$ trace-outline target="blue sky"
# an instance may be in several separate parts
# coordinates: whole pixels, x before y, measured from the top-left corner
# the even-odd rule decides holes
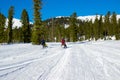
[[[46,20],[45,19],[57,16],[69,16],[74,12],[76,12],[78,16],[94,15],[99,14],[105,15],[109,10],[111,13],[115,11],[118,14],[120,14],[120,0],[42,0],[43,3],[41,12],[42,14],[42,20]],[[15,8],[15,12],[14,17],[16,18],[20,18],[21,16],[22,10],[25,9],[27,10],[29,15],[30,21],[33,21],[33,1],[31,0],[0,0],[0,12],[4,14],[7,18],[8,14],[8,8],[9,10],[10,6],[14,6]]]

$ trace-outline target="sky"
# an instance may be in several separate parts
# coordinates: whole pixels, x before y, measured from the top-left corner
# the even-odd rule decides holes
[[[109,10],[112,14],[112,12],[117,12],[115,13],[120,14],[120,0],[42,0],[43,6],[42,4],[42,8],[40,12],[41,12],[42,16],[41,15],[42,20],[46,20],[46,19],[58,16],[68,16],[72,15],[72,13],[76,12],[77,14],[77,16],[82,16],[93,15],[100,14],[105,15]],[[15,10],[14,8],[15,12],[14,17],[20,19],[21,15],[23,9],[26,9],[29,15],[30,21],[33,21],[34,16],[33,15],[33,0],[0,0],[0,12],[3,13],[7,18],[8,16],[8,11],[10,7],[10,6],[14,6]]]

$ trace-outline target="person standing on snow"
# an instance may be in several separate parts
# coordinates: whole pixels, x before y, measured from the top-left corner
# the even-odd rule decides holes
[[[64,37],[61,41],[61,46],[64,46],[64,48],[67,48],[67,46],[65,42],[65,41]]]
[[[47,47],[47,46],[44,39],[41,40],[41,46],[42,44],[43,48]]]

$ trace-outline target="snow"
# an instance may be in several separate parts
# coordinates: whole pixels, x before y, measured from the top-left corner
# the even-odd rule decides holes
[[[22,26],[22,25],[19,19],[13,18],[13,28],[18,27],[18,28]],[[6,26],[8,26],[8,19],[6,19]]]
[[[96,16],[97,15],[89,15],[91,16],[87,15],[89,16],[79,16],[76,18],[84,21],[88,21],[87,20],[89,21],[92,20],[94,23]],[[100,17],[98,14],[98,19]]]
[[[86,16],[79,16],[76,18],[84,21],[88,21],[87,20],[89,21],[92,20],[92,22],[94,22],[96,18],[96,15],[90,15]],[[120,15],[118,15],[116,17],[118,21],[120,19]],[[98,19],[100,18],[100,15],[97,15]],[[103,15],[102,17],[104,18],[106,16]]]
[[[112,41],[96,41],[98,42],[93,41],[89,42],[90,41],[78,42],[74,43],[70,42],[67,42],[67,44],[68,48],[65,49],[61,47],[61,44],[56,42],[56,43],[47,42],[48,48],[42,48],[42,46],[40,45],[33,45],[29,43],[25,44],[21,43],[22,44],[1,45],[0,46],[0,80],[120,80],[120,41],[110,40]]]
[[[21,24],[20,19],[13,18],[13,28],[17,27],[18,28],[22,26],[22,22]],[[8,25],[8,19],[6,19],[6,28]],[[31,21],[30,24],[33,24]]]

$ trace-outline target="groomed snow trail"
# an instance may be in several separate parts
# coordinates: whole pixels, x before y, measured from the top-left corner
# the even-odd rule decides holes
[[[120,80],[120,41],[100,41],[96,42],[83,42],[71,43],[67,43],[68,46],[69,47],[65,49],[60,46],[60,43],[46,43],[48,44],[48,48],[43,49],[40,45],[22,44],[4,45],[0,45],[0,80]]]

